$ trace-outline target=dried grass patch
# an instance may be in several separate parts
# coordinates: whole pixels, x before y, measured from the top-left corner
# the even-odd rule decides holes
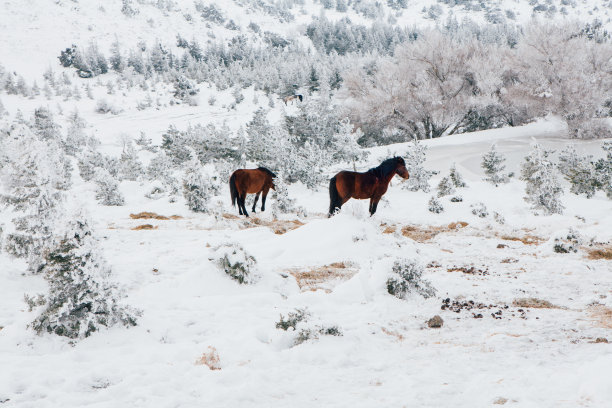
[[[386,327],[381,327],[381,331],[385,334],[396,338],[400,342],[404,340],[405,338],[404,336],[396,331],[391,330],[384,328]]]
[[[590,319],[593,320],[596,326],[609,329],[612,329],[612,308],[601,305],[592,305],[587,309]]]
[[[612,260],[612,245],[607,247],[587,250],[588,255],[588,259],[594,260],[598,260],[602,259],[607,260]]]
[[[329,293],[337,284],[348,280],[357,273],[357,268],[349,264],[342,262],[336,262],[331,264],[313,268],[306,269],[300,268],[292,268],[287,272],[294,277],[299,287],[302,292],[309,291],[315,291],[321,289]]]
[[[150,224],[142,224],[144,225],[140,225],[130,229],[134,230],[151,230],[158,229],[158,226],[154,226]]]
[[[545,240],[537,236],[529,234],[527,234],[521,237],[519,236],[503,235],[500,237],[502,240],[511,241],[519,241],[523,243],[525,245],[538,245],[540,244]]]
[[[270,228],[276,235],[281,235],[287,232],[298,228],[306,224],[298,220],[277,220],[269,221],[253,217],[253,218],[248,221],[251,225],[245,228],[263,226]]]
[[[210,346],[208,348],[208,352],[203,353],[201,357],[195,361],[195,365],[204,365],[208,366],[210,370],[221,370],[219,355],[217,351],[214,347]]]
[[[516,307],[527,308],[549,308],[547,309],[559,308],[558,306],[554,305],[548,301],[536,298],[519,298],[514,300],[512,304]]]
[[[451,223],[446,226],[437,226],[421,227],[413,225],[404,226],[401,230],[403,236],[411,239],[418,242],[424,242],[429,240],[433,238],[437,235],[441,233],[449,232],[458,230],[467,226],[469,224],[466,222],[460,221]]]
[[[160,215],[152,212],[139,212],[141,213],[134,214],[130,214],[130,218],[135,219],[146,219],[167,220],[173,220],[182,219],[183,217],[177,215],[167,216]]]
[[[395,233],[397,229],[396,225],[389,225],[385,223],[383,223],[382,222],[381,227],[384,227],[383,232],[383,234],[391,234]]]

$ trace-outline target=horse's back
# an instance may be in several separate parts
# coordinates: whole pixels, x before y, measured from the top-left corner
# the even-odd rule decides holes
[[[273,179],[268,173],[273,174],[268,170],[265,171],[261,169],[237,169],[232,175],[235,179],[236,186],[241,193],[242,194],[251,194],[260,192],[263,189],[267,179]]]

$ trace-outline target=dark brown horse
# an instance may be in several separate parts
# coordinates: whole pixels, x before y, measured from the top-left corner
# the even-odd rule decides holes
[[[347,201],[351,198],[360,199],[370,199],[369,211],[372,216],[376,211],[378,203],[387,190],[388,186],[392,177],[396,174],[405,179],[410,177],[403,158],[399,157],[394,157],[384,161],[377,167],[371,169],[363,173],[348,171],[342,171],[336,174],[330,181],[329,191],[330,195],[330,201],[329,216],[332,216]]]
[[[229,180],[232,205],[236,205],[236,201],[238,202],[239,214],[249,217],[245,207],[246,195],[256,193],[256,195],[252,210],[254,213],[260,193],[262,193],[262,204],[261,211],[265,211],[265,202],[270,188],[275,189],[272,179],[277,176],[266,168],[260,167],[256,169],[240,169],[231,174],[230,181]]]

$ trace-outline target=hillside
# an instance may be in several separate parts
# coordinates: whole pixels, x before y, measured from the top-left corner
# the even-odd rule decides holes
[[[419,406],[607,407],[612,399],[612,208],[612,152],[609,69],[612,63],[610,1],[447,1],[285,0],[177,1],[3,0],[0,15],[0,335],[0,407],[313,407]],[[350,199],[335,216],[329,217],[329,179],[341,170],[365,171],[396,155],[405,158],[410,180],[394,176],[373,217],[365,200]],[[251,211],[253,195],[247,197],[248,219],[231,204],[228,180],[234,169],[266,166],[277,174],[264,211]],[[486,154],[498,159],[495,183],[482,165]],[[533,44],[534,37],[551,46],[547,63]],[[304,101],[282,102],[291,94],[302,94]]]

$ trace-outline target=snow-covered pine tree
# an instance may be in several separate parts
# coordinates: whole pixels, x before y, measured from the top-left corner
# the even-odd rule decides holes
[[[612,142],[607,141],[602,144],[602,148],[606,153],[606,157],[600,159],[594,162],[595,171],[597,176],[599,186],[604,192],[609,199],[612,199]]]
[[[183,195],[189,209],[195,212],[201,212],[208,213],[210,210],[210,199],[218,193],[219,185],[210,177],[203,174],[202,166],[198,160],[194,158],[187,164],[183,181]]]
[[[125,204],[125,199],[119,188],[119,184],[105,168],[97,167],[95,171],[94,179],[97,185],[96,192],[96,198],[100,204],[107,206],[121,206]]]
[[[564,207],[560,201],[560,197],[563,191],[560,184],[557,173],[557,169],[549,157],[552,151],[544,149],[537,143],[532,143],[532,150],[523,163],[521,167],[521,180],[526,182],[526,195],[523,199],[532,204],[532,209],[537,210],[542,210],[547,214],[562,213]]]
[[[14,211],[22,214],[13,219],[14,232],[7,234],[5,241],[5,250],[13,256],[26,258],[28,262],[28,269],[36,274],[44,263],[42,256],[45,246],[51,243],[58,212],[64,200],[62,190],[66,189],[70,182],[62,154],[62,150],[51,140],[40,141],[26,125],[16,125],[2,141],[1,151],[11,153],[6,156],[8,160],[2,167],[2,175],[7,184],[7,194],[0,197],[3,202],[10,205]]]
[[[437,188],[438,191],[437,194],[438,197],[441,197],[453,194],[455,193],[455,186],[452,179],[449,177],[443,177],[440,181]]]
[[[488,181],[496,186],[503,183],[507,183],[509,179],[508,175],[502,173],[506,166],[503,164],[506,159],[498,152],[495,144],[492,144],[490,150],[482,156],[481,166],[484,170],[487,177],[483,180]]]
[[[575,194],[585,194],[587,198],[591,198],[597,190],[601,188],[601,180],[598,176],[593,159],[592,155],[580,157],[576,151],[574,145],[568,145],[559,155],[558,169],[571,184],[570,191]]]
[[[453,163],[450,169],[450,176],[449,174],[450,179],[455,187],[459,188],[463,188],[467,186],[463,178],[459,172],[457,171],[455,163]]]
[[[119,175],[121,180],[130,180],[135,181],[144,174],[144,168],[141,162],[138,157],[138,155],[131,140],[125,140],[124,147],[119,161],[120,166]]]
[[[429,180],[434,173],[425,169],[424,165],[426,158],[427,147],[421,143],[416,139],[413,139],[413,143],[409,148],[405,155],[407,168],[411,177],[404,183],[403,188],[409,189],[411,191],[416,191],[421,190],[428,193],[430,189]]]
[[[139,138],[135,140],[136,145],[140,146],[141,149],[144,150],[154,153],[158,152],[157,151],[157,146],[153,145],[152,143],[152,139],[147,137],[145,133],[141,131],[140,134]]]
[[[79,214],[66,225],[64,234],[57,241],[45,254],[45,263],[42,271],[49,285],[49,294],[45,296],[44,306],[40,314],[32,323],[32,328],[38,333],[52,333],[74,339],[87,337],[104,327],[109,327],[119,323],[128,326],[136,325],[137,312],[130,308],[119,304],[120,296],[116,286],[109,281],[111,270],[103,256],[100,247],[86,218]]]
[[[32,129],[37,136],[42,140],[54,140],[59,141],[61,138],[58,124],[54,122],[52,114],[50,110],[44,107],[40,107],[35,109],[34,116],[32,121],[33,125]]]
[[[79,151],[87,144],[87,138],[84,131],[86,126],[85,122],[79,114],[77,110],[69,115],[68,120],[69,126],[66,133],[66,137],[64,143],[64,149],[67,155],[76,156]]]
[[[276,173],[277,175],[274,179],[275,190],[272,191],[272,214],[275,219],[278,219],[280,214],[296,212],[295,199],[290,198],[289,196],[287,184],[285,178],[284,172],[282,170]]]

